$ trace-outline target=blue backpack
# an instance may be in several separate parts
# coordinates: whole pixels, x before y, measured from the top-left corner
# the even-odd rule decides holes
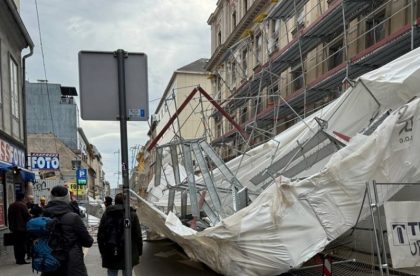
[[[42,217],[37,217],[29,220],[26,225],[26,229],[34,238],[32,253],[32,269],[38,272],[51,272],[56,271],[67,258],[66,241],[63,235],[62,226],[60,220],[56,218]]]

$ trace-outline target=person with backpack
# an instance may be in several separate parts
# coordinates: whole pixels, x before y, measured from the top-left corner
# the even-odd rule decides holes
[[[61,249],[60,251],[65,253],[60,256],[60,266],[56,271],[48,272],[42,272],[41,276],[87,276],[87,270],[84,261],[84,257],[82,247],[91,247],[93,243],[93,239],[88,232],[87,229],[79,215],[74,212],[70,205],[70,195],[68,190],[63,186],[56,186],[52,188],[49,201],[44,210],[44,217],[52,218],[57,222],[54,228],[54,232],[59,231],[56,236],[59,242],[50,245],[53,252],[53,254],[57,246]]]
[[[103,267],[108,269],[108,276],[114,276],[118,275],[118,270],[125,270],[124,249],[124,197],[122,193],[120,193],[115,196],[114,205],[107,207],[101,219],[97,237],[99,250],[102,258],[102,267]],[[139,259],[142,253],[142,246],[143,244],[140,224],[135,209],[131,207],[131,234],[132,256],[132,266],[139,264]]]

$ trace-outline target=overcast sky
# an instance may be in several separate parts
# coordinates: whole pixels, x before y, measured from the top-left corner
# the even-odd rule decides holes
[[[83,50],[113,51],[120,48],[132,52],[144,52],[148,55],[149,100],[160,98],[174,70],[200,58],[210,58],[210,28],[207,24],[207,20],[216,7],[217,0],[92,0],[38,0],[38,7],[46,67],[47,78],[50,83],[58,83],[64,86],[75,86],[79,91],[78,74],[78,51]],[[85,121],[79,120],[90,142],[96,146],[102,154],[106,178],[114,187],[117,182],[118,155],[114,153],[120,149],[119,122]],[[45,79],[43,68],[35,1],[21,1],[21,15],[35,45],[34,55],[27,60],[27,80],[34,82],[40,79]],[[143,145],[147,139],[148,126],[146,122],[131,122],[128,127],[129,148],[138,145]],[[154,112],[158,101],[151,101],[150,112]],[[129,160],[131,169],[132,151],[129,149]]]

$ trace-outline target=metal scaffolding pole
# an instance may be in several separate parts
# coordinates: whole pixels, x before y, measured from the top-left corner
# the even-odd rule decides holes
[[[300,59],[301,63],[302,73],[302,77],[304,89],[304,100],[303,109],[304,113],[303,114],[303,118],[306,118],[306,100],[307,88],[304,63],[303,57],[302,46],[302,42],[300,28],[300,24],[299,24],[297,16],[298,16],[297,11],[296,0],[292,0],[294,1],[295,21],[297,31],[298,35],[298,42]]]

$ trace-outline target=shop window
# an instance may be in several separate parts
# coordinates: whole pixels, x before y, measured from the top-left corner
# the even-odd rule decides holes
[[[374,17],[367,20],[366,21],[366,31],[367,29],[366,38],[366,48],[371,46],[383,39],[385,36],[385,10],[384,10],[379,13],[377,13]]]

